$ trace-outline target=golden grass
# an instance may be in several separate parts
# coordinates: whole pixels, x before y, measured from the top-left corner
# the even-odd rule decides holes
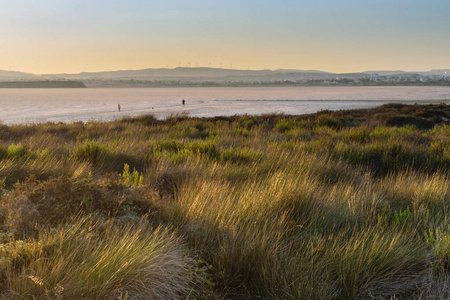
[[[12,261],[7,265],[3,264],[8,290],[8,297],[12,299],[34,298],[45,299],[115,299],[126,296],[127,299],[186,299],[199,284],[195,280],[198,275],[196,261],[188,256],[186,249],[178,237],[166,229],[149,227],[144,221],[136,225],[116,226],[113,221],[102,223],[85,218],[81,218],[63,227],[41,233],[38,239],[22,243],[12,242],[10,253],[4,253],[12,257]]]
[[[448,274],[450,263],[450,238],[448,212],[450,201],[450,159],[446,146],[450,136],[450,126],[444,124],[427,131],[413,126],[391,127],[347,118],[337,119],[343,114],[322,112],[317,115],[296,117],[276,115],[199,119],[177,116],[161,121],[149,116],[104,123],[44,124],[40,125],[0,127],[0,179],[3,185],[0,206],[2,281],[1,295],[6,298],[123,299],[260,299],[403,299],[425,297],[444,300],[448,294]],[[437,107],[425,108],[420,113],[431,117]],[[432,292],[440,283],[447,287],[441,292]]]

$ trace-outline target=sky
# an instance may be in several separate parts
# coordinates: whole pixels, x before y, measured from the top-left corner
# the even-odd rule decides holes
[[[0,69],[27,72],[38,74],[87,72],[142,69],[149,68],[204,67],[244,69],[289,69],[320,70],[340,73],[379,70],[427,71],[433,69],[450,68],[450,1],[446,0],[307,0],[126,0],[0,0]]]

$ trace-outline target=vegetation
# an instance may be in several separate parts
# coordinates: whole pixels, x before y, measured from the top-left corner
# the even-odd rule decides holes
[[[450,107],[445,105],[387,105],[373,109],[332,112],[324,111],[311,115],[295,116],[279,115],[191,118],[179,114],[160,121],[150,115],[105,123],[42,124],[10,126],[0,125],[0,296],[7,299],[365,299],[448,299],[450,295],[450,132]]]

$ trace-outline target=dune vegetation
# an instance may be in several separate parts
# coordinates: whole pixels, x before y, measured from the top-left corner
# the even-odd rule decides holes
[[[398,105],[391,104],[372,109],[333,112],[327,111],[302,116],[274,115],[197,118],[177,114],[161,121],[150,115],[103,123],[0,125],[0,296],[6,299],[448,299],[450,295],[450,105]]]

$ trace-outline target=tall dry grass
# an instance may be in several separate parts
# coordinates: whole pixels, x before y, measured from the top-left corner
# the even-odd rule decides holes
[[[447,283],[450,267],[450,225],[447,215],[450,202],[450,158],[447,147],[450,136],[450,126],[442,124],[428,131],[409,124],[395,128],[360,111],[344,113],[323,112],[309,116],[266,115],[203,119],[174,116],[160,122],[150,115],[106,123],[44,124],[40,125],[0,127],[0,176],[2,192],[0,217],[4,282],[1,292],[4,297],[68,298],[103,299],[107,298],[142,299],[216,298],[221,299],[403,299],[425,297],[444,300],[449,289],[433,292],[434,287]],[[415,111],[414,121],[422,115],[433,118],[436,106]],[[393,119],[396,107],[386,106],[387,116]],[[81,215],[80,219],[73,220],[73,214]],[[147,223],[138,223],[144,215]]]
[[[198,293],[194,290],[201,287],[202,273],[198,271],[197,262],[189,256],[181,240],[167,229],[150,227],[144,221],[135,225],[118,226],[112,221],[101,223],[84,217],[79,218],[67,225],[40,233],[39,239],[20,242],[11,242],[3,248],[2,254],[10,257],[10,261],[2,263],[2,269],[6,282],[7,292],[5,296],[12,299],[34,298],[41,299],[116,299],[120,297],[128,299],[185,299]]]

